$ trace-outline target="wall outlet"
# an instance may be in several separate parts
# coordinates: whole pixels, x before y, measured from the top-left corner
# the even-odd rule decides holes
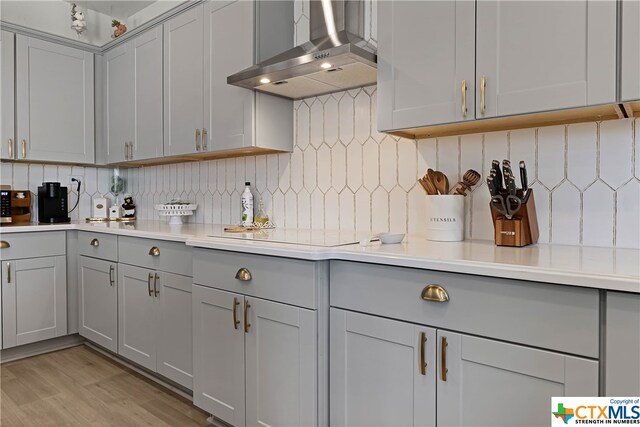
[[[69,174],[67,183],[68,189],[68,191],[76,191],[78,187],[78,183],[71,180],[75,178],[77,180],[81,182],[84,182],[84,176],[80,175],[70,175]]]

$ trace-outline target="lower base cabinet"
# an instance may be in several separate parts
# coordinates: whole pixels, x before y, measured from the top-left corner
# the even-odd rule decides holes
[[[339,309],[331,308],[330,327],[330,423],[332,427],[345,426],[506,426],[549,425],[551,396],[598,396],[598,361],[451,332]]]
[[[89,257],[81,256],[79,262],[79,267],[80,317],[80,326],[79,331],[80,335],[97,344],[115,353],[118,349],[117,331],[117,263]]]
[[[265,425],[274,426],[317,426],[317,351],[316,347],[317,333],[315,311],[193,284],[194,371],[194,404],[227,423],[237,427]]]
[[[67,331],[67,308],[66,255],[2,261],[2,345],[4,349],[66,335]]]
[[[192,339],[191,312],[191,285],[192,279],[188,277],[124,264],[120,264],[118,270],[118,354],[150,370],[154,371],[191,390],[193,384]]]

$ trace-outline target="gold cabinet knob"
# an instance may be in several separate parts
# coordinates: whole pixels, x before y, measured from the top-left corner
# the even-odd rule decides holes
[[[442,286],[435,284],[430,284],[424,288],[421,294],[421,297],[423,300],[439,302],[446,302],[449,300],[449,296],[446,290]]]
[[[154,256],[158,256],[160,255],[160,251],[158,247],[157,246],[153,246],[149,251],[149,255]]]
[[[9,242],[3,240],[1,241],[0,242],[0,248],[4,249],[5,248],[9,248],[10,246]]]
[[[235,278],[241,281],[249,281],[252,279],[252,275],[248,269],[243,267],[238,270],[235,276]]]
[[[95,238],[91,240],[90,245],[94,247],[98,247],[99,245],[99,240],[96,238]]]

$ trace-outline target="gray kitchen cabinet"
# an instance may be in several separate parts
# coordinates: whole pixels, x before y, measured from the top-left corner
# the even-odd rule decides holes
[[[118,267],[116,262],[108,261],[84,256],[80,256],[78,268],[79,273],[80,323],[79,333],[84,337],[115,353],[118,349],[118,330],[117,289]]]
[[[438,329],[437,346],[438,363],[437,374],[437,426],[520,426],[547,425],[549,421],[549,405],[552,396],[598,396],[598,361],[578,357],[445,331]]]
[[[398,321],[331,308],[330,325],[330,379],[331,389],[330,406],[331,410],[330,425],[336,427],[345,426],[436,426],[436,333],[435,329]]]
[[[191,278],[160,271],[153,271],[143,268],[120,263],[118,285],[118,353],[123,356],[148,369],[154,371],[191,390],[193,381],[192,358],[191,291]]]
[[[21,35],[16,35],[16,158],[21,159],[55,162],[94,163],[94,61],[93,54],[85,51]]]
[[[634,1],[622,1],[620,4],[622,14],[620,23],[621,27],[621,54],[620,58],[621,62],[621,101],[640,100],[640,2]]]
[[[0,33],[0,134],[0,159],[15,159],[15,129],[14,125],[15,113],[15,85],[14,87],[15,77],[14,67],[15,61],[15,35],[10,32],[2,30]]]
[[[105,106],[104,110],[105,118],[105,141],[107,148],[107,163],[116,163],[131,159],[131,146],[133,139],[133,73],[131,53],[132,46],[130,42],[126,42],[105,53],[104,59]]]
[[[66,292],[66,259],[64,255],[11,260],[2,261],[2,340],[4,349],[66,335],[67,331]]]
[[[192,295],[194,380],[193,385],[193,403],[224,421],[237,427],[245,426],[245,344],[243,319],[244,315],[244,296],[198,285],[193,285]]]
[[[195,248],[194,253],[193,320],[194,336],[194,404],[222,420],[237,427],[261,425],[282,426],[315,426],[328,424],[327,318],[327,264],[301,260]],[[324,307],[326,312],[322,313],[318,307]]]
[[[617,292],[607,292],[606,303],[605,378],[605,385],[604,396],[640,396],[640,295]]]
[[[202,149],[202,128],[204,121],[203,109],[204,101],[204,59],[202,54],[203,50],[203,6],[201,5],[190,9],[163,24],[164,32],[164,155],[169,156],[194,153]]]
[[[292,28],[285,12],[280,15],[261,13],[259,2],[235,0],[222,2],[209,1],[204,4],[204,76],[205,80],[204,119],[204,128],[209,132],[202,136],[202,151],[222,151],[255,147],[284,151],[292,151],[292,101],[260,93],[227,84],[227,77],[256,63],[262,55],[260,51],[261,46],[273,50],[275,46],[268,46],[257,41],[256,33],[263,28],[268,29],[270,38],[280,43],[279,53],[293,46]],[[266,7],[273,6],[285,11],[280,4],[273,2]]]
[[[383,131],[470,120],[475,119],[475,2],[461,1],[381,1],[378,6],[378,129]]]
[[[539,1],[505,2],[499,1],[477,1],[476,46],[476,118],[483,118],[504,116],[616,102],[616,3],[589,0],[567,2]]]
[[[131,41],[133,76],[133,150],[131,154],[133,160],[142,160],[163,157],[163,36],[162,27],[158,26],[138,36]]]

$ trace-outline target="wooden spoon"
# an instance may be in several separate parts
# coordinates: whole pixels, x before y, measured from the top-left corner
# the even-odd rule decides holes
[[[424,177],[418,179],[419,182],[425,190],[428,195],[437,195],[438,193],[437,189],[435,186],[428,177],[426,174]]]
[[[436,171],[433,173],[434,177],[434,181],[433,181],[440,195],[447,195],[449,192],[449,183],[448,179],[444,173],[439,171]]]

